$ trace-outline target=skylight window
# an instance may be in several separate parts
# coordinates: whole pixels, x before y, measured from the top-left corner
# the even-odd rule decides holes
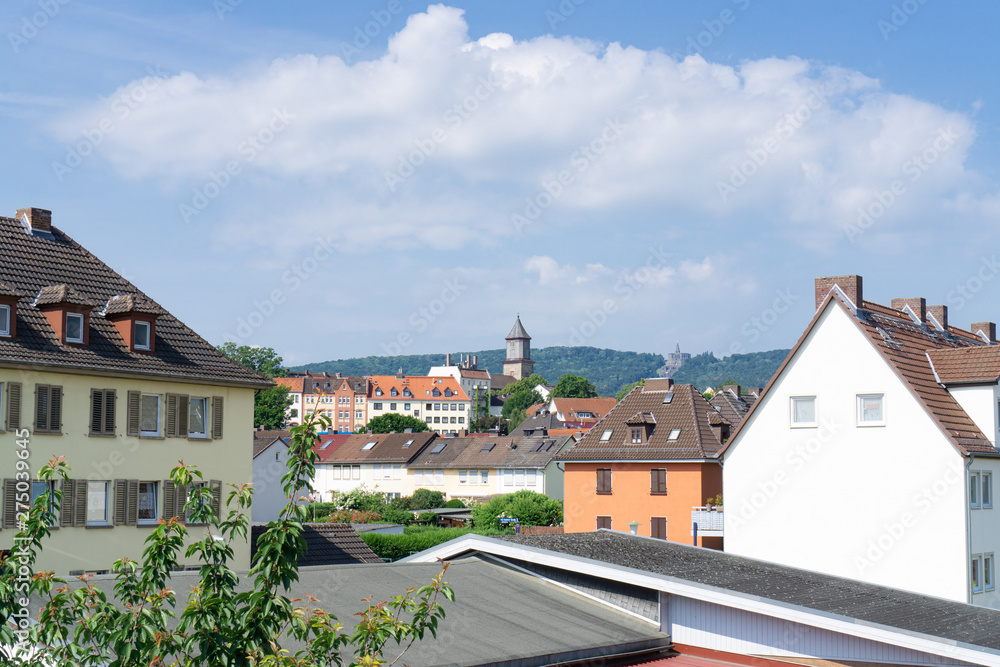
[[[670,392],[667,392],[664,396],[662,403],[665,404],[670,404],[673,398],[674,393]]]
[[[604,431],[600,439],[601,442],[605,442],[609,441],[612,435],[613,431],[613,429],[609,429]]]
[[[435,445],[429,454],[437,454],[441,452],[446,447],[447,443],[443,442],[440,442],[435,444]]]
[[[324,450],[328,448],[332,442],[332,440],[329,440],[322,444],[321,448],[319,449]]]
[[[410,439],[406,441],[403,446],[405,448],[410,446],[415,441],[412,439]]]
[[[377,441],[369,441],[363,446],[362,451],[368,451],[372,449],[377,443]]]
[[[481,449],[480,452],[490,452],[494,449],[495,445],[495,443],[489,442],[490,443],[485,443]]]
[[[667,439],[669,441],[677,441],[681,432],[681,429],[671,429]]]

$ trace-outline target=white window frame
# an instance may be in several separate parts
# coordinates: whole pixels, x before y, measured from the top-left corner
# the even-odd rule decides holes
[[[414,469],[414,482],[415,488],[419,488],[419,485],[423,484],[423,469]]]
[[[83,314],[77,313],[65,313],[65,340],[69,343],[83,343],[85,335],[85,318]],[[79,318],[80,326],[80,334],[79,338],[71,338],[69,332],[69,322],[72,317],[74,319]]]
[[[152,480],[139,481],[139,488],[138,492],[137,505],[141,503],[141,498],[143,497],[142,486],[144,484],[152,485],[153,505],[153,517],[148,519],[138,518],[138,508],[137,511],[137,525],[154,525],[158,524],[158,520],[159,514],[158,510],[159,496],[159,482]]]
[[[980,506],[984,509],[990,509],[993,507],[992,496],[992,473],[989,471],[980,471]]]
[[[814,395],[798,395],[789,397],[789,423],[791,428],[813,428],[817,427],[817,397]],[[795,418],[796,404],[800,401],[811,401],[813,408],[813,420],[810,422],[797,422]]]
[[[361,465],[352,465],[351,468],[352,475],[352,479],[356,480],[360,480],[361,476]]]
[[[336,465],[332,467],[332,480],[341,480],[342,466]]]
[[[489,485],[489,470],[480,470],[480,485]]]
[[[606,429],[602,434],[600,440],[602,442],[608,442],[611,438],[613,433],[613,429]]]
[[[993,553],[983,554],[983,577],[982,582],[984,591],[994,591],[996,587],[995,559]]]
[[[672,442],[678,440],[680,436],[682,429],[678,428],[674,428],[669,432],[667,440]]]
[[[109,499],[110,481],[90,480],[87,483],[87,499],[86,526],[101,526],[110,525],[109,518]],[[90,520],[91,507],[92,485],[103,485],[104,503],[104,518],[101,520]]]
[[[189,426],[188,437],[196,439],[206,439],[208,436],[208,424],[209,420],[208,411],[209,406],[207,397],[190,397],[188,409],[188,422]],[[201,402],[202,404],[203,428],[204,430],[200,432],[191,430],[192,423],[191,416],[193,412],[191,408],[196,401]]]
[[[135,321],[133,336],[134,348],[140,350],[151,350],[151,340],[152,328],[150,323],[145,321]],[[140,327],[144,328],[146,333],[146,343],[142,345],[138,343],[138,334]]]
[[[468,485],[468,470],[459,470],[459,479],[458,481],[459,485]]]
[[[971,509],[981,509],[980,479],[980,471],[970,471],[969,482],[969,504]]]
[[[444,469],[436,469],[434,472],[434,479],[436,485],[444,485]]]
[[[0,337],[11,337],[11,306],[8,304],[0,304]]]
[[[162,396],[158,394],[150,394],[142,393],[140,396],[139,413],[140,429],[140,437],[160,437],[162,430]],[[156,409],[157,427],[155,431],[145,430],[142,429],[142,413],[143,403],[146,398],[156,398]]]
[[[980,593],[984,592],[982,573],[982,554],[972,554],[971,561],[970,584],[973,593]]]
[[[872,393],[868,394],[856,394],[856,425],[859,427],[878,427],[885,426],[886,412],[885,393]],[[880,398],[880,408],[881,418],[878,420],[867,420],[863,419],[863,406],[865,399]]]
[[[391,470],[393,480],[400,480],[401,478],[402,464],[393,464]]]

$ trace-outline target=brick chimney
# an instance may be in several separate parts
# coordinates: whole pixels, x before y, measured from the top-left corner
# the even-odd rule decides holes
[[[891,301],[891,308],[902,311],[908,305],[919,319],[919,323],[922,324],[926,322],[926,300],[921,297],[916,298],[893,298]]]
[[[863,298],[862,281],[862,276],[858,275],[845,275],[847,276],[817,277],[815,280],[815,305],[817,310],[827,295],[834,286],[839,287],[854,304],[856,307],[861,308]]]
[[[450,367],[452,365],[451,362],[451,354],[446,352],[446,356],[445,365],[446,366]]]
[[[973,323],[970,328],[971,332],[977,335],[984,335],[987,337],[990,344],[994,344],[997,342],[996,329],[996,324],[992,322],[979,322],[977,323]]]
[[[28,223],[32,230],[51,232],[51,211],[38,208],[30,207],[17,210],[15,216],[19,221],[26,218]]]
[[[933,305],[927,307],[927,314],[935,319],[944,331],[948,331],[948,307],[944,305]]]

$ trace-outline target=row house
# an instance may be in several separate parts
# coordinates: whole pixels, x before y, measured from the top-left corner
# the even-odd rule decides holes
[[[274,380],[277,384],[288,388],[292,403],[287,412],[288,423],[292,426],[300,424],[305,417],[316,412],[327,418],[330,422],[329,431],[337,433],[352,433],[366,425],[369,419],[367,407],[369,388],[368,378],[345,376],[338,373],[332,375],[328,373],[312,373],[308,372]]]
[[[675,385],[671,379],[648,379],[628,394],[591,428],[576,445],[556,457],[565,467],[564,479],[565,497],[564,523],[566,533],[591,531],[602,528],[624,531],[635,530],[639,535],[719,549],[723,548],[720,536],[712,533],[692,534],[692,510],[722,492],[722,470],[716,455],[729,434],[729,425],[691,384]]]
[[[313,487],[326,500],[332,499],[333,493],[351,491],[362,487],[383,492],[390,497],[399,497],[412,494],[405,472],[406,467],[437,435],[432,432],[415,433],[359,434],[322,438],[316,449],[320,459],[317,463]]]
[[[370,377],[369,419],[390,413],[412,416],[425,422],[434,433],[442,435],[455,435],[460,431],[468,429],[472,413],[471,402],[454,377],[407,376],[400,374],[393,376],[376,375]]]
[[[475,498],[524,490],[530,490],[558,499],[563,497],[563,472],[554,461],[554,457],[574,442],[570,435],[555,437],[466,437],[437,439],[406,466],[406,472],[412,489],[425,488],[444,492],[446,497]]]
[[[121,556],[141,560],[145,541],[160,520],[180,516],[190,489],[175,487],[168,474],[180,459],[198,466],[213,494],[216,511],[221,511],[228,484],[252,483],[252,464],[245,448],[253,433],[254,391],[274,386],[267,379],[232,362],[167,311],[51,223],[50,211],[33,208],[19,210],[14,219],[0,216],[0,448],[3,503],[0,508],[0,553],[10,553],[25,505],[59,484],[63,493],[63,508],[36,566],[62,574],[107,572]],[[41,482],[37,476],[40,467],[55,456],[63,456],[72,469],[69,482]],[[235,568],[249,568],[249,545],[233,543]],[[193,528],[189,540],[202,539],[204,533]]]
[[[950,323],[947,305],[927,305],[925,298],[898,298],[887,306],[865,299],[862,276],[852,275],[815,279],[815,314],[798,341],[722,451],[726,500],[725,550],[741,555],[929,595],[996,608],[1000,606],[995,572],[1000,549],[1000,511],[993,497],[993,480],[1000,476],[1000,453],[995,446],[1000,424],[1000,354],[994,322],[978,322],[963,330]]]

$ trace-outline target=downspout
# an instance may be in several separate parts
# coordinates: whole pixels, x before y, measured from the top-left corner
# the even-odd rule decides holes
[[[969,488],[971,469],[975,456],[974,451],[969,455],[966,467],[966,473],[964,483],[964,504],[966,505],[967,523],[967,551],[966,555],[967,579],[967,600],[969,604],[973,604],[972,569],[971,561],[972,559],[972,532],[971,517],[972,515]]]

